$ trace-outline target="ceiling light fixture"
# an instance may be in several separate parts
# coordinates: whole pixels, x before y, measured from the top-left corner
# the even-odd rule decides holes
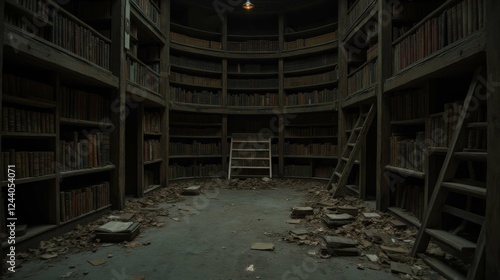
[[[254,6],[255,5],[251,3],[250,0],[247,0],[243,5],[242,7],[247,10],[249,10],[253,8]]]

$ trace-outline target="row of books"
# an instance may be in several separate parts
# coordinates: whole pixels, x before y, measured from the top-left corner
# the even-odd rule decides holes
[[[222,64],[220,61],[216,62],[208,60],[193,59],[193,58],[183,56],[179,56],[171,55],[170,58],[170,64],[172,65],[189,68],[200,69],[211,71],[222,71]]]
[[[429,125],[431,145],[435,147],[448,147],[453,135],[460,114],[463,106],[461,102],[453,102],[444,104],[444,112],[431,115],[429,119]]]
[[[413,33],[408,35],[394,47],[394,71],[395,73],[420,60],[434,53],[442,48],[459,40],[473,33],[484,26],[484,8],[482,0],[464,0],[444,11],[438,16],[430,19],[423,24]]]
[[[159,26],[160,22],[160,11],[158,7],[157,3],[152,2],[152,0],[132,0],[132,2],[136,4],[139,8],[146,16],[148,18],[157,26]]]
[[[159,91],[159,87],[160,81],[158,73],[153,70],[149,67],[143,65],[134,60],[127,56],[127,67],[128,79],[129,81],[140,85],[153,92],[158,93]]]
[[[377,80],[377,61],[375,60],[369,63],[358,70],[352,75],[348,79],[348,95],[355,93],[358,91],[368,87],[375,83]]]
[[[143,159],[145,162],[160,159],[162,158],[161,151],[161,144],[159,140],[155,139],[147,139],[149,140],[144,140],[143,145]]]
[[[145,133],[161,133],[162,129],[161,128],[161,113],[159,112],[144,112],[143,124],[143,128]]]
[[[7,178],[7,165],[15,165],[15,174],[17,179],[29,177],[36,177],[45,175],[54,174],[54,170],[55,156],[54,152],[42,151],[30,152],[32,151],[17,151],[14,149],[10,149],[7,151],[2,152],[2,162],[4,163],[3,178]]]
[[[250,63],[244,64],[236,63],[238,64],[229,64],[228,67],[228,73],[278,73],[278,66],[275,62],[275,64],[254,64]]]
[[[311,156],[333,156],[337,155],[337,145],[330,143],[318,143],[304,144],[285,142],[284,147],[284,154],[287,155]]]
[[[107,166],[110,162],[110,136],[106,133],[90,133],[81,137],[77,131],[72,132],[65,132],[61,133],[64,138],[59,141],[59,153],[58,170],[60,172]]]
[[[391,119],[395,121],[416,119],[420,118],[424,118],[426,114],[427,100],[426,94],[424,89],[412,89],[402,92],[397,92],[392,96],[391,101]]]
[[[53,101],[54,99],[54,87],[51,85],[33,80],[6,73],[5,74],[5,70],[2,75],[2,86],[3,94],[5,95],[38,99]]]
[[[170,32],[170,40],[173,42],[184,44],[192,46],[210,49],[221,50],[222,48],[222,43],[220,42],[210,40],[206,40],[192,37],[185,35],[173,32]]]
[[[279,85],[279,80],[277,79],[228,79],[228,88],[277,88]]]
[[[284,176],[287,177],[311,177],[311,167],[308,165],[297,165],[291,164],[293,165],[285,165],[284,168]]]
[[[274,40],[247,40],[249,41],[240,42],[228,41],[227,44],[227,50],[230,51],[249,51],[253,52],[270,51],[276,51],[280,48],[279,47],[278,41]]]
[[[318,45],[321,44],[331,42],[337,39],[337,31],[336,31],[320,35],[313,37],[303,39],[303,38],[298,39],[293,41],[285,42],[284,43],[283,49],[286,50],[291,50]]]
[[[149,169],[145,169],[144,172],[144,185],[145,189],[149,189],[147,188],[155,185],[159,185],[158,172]]]
[[[170,75],[170,81],[175,82],[194,85],[202,86],[217,87],[222,87],[222,84],[221,79],[217,79],[205,77],[192,76],[190,75],[173,72],[171,72]]]
[[[171,156],[180,155],[222,155],[222,150],[220,142],[214,143],[204,143],[196,141],[191,142],[193,143],[175,142],[169,142],[169,151]]]
[[[324,165],[320,166],[316,166],[313,171],[313,177],[322,178],[330,178],[334,171],[334,167],[335,168],[333,165],[327,166],[329,165]]]
[[[337,134],[337,128],[335,127],[319,127],[310,126],[306,127],[287,127],[285,130],[285,137],[304,136],[312,136],[310,137],[319,136],[328,136],[335,137]]]
[[[351,27],[367,9],[369,7],[370,7],[373,2],[378,2],[375,0],[359,0],[355,1],[350,1],[355,3],[349,6],[349,11],[347,17],[347,26]]]
[[[285,106],[307,105],[314,104],[329,103],[334,102],[338,100],[338,93],[336,88],[331,89],[315,90],[311,92],[302,92],[290,94],[285,94]]]
[[[52,41],[51,32],[48,28],[44,28],[52,24],[51,22],[45,25],[39,26],[34,25],[28,18],[19,14],[13,13],[4,13],[4,21],[6,24],[14,26],[21,30],[22,30],[23,36],[34,36],[38,37],[47,41]],[[40,21],[44,21],[41,18]]]
[[[411,138],[407,135],[401,135],[397,133],[393,133],[390,138],[390,166],[398,167],[415,171],[424,172],[425,146],[425,134],[422,130],[421,132],[417,132],[415,137]]]
[[[222,93],[219,89],[217,92],[207,90],[195,91],[187,90],[182,88],[174,87],[170,87],[170,100],[179,102],[188,103],[198,104],[217,105],[222,105]]]
[[[110,44],[104,40],[93,31],[79,23],[74,21],[60,13],[55,13],[53,20],[53,26],[52,33],[53,43],[77,55],[106,69],[110,69]]]
[[[170,137],[196,136],[213,137],[220,137],[221,135],[221,128],[219,127],[189,127],[171,126],[170,129]]]
[[[81,120],[85,120],[99,122],[109,122],[110,118],[110,109],[111,111],[110,103],[106,98],[98,94],[92,93],[86,90],[72,89],[65,87],[61,87],[61,108],[60,113],[61,117]]]
[[[51,3],[51,7],[46,3],[42,1],[36,0],[13,0],[10,2],[12,2],[16,3],[30,11],[31,11],[36,14],[36,15],[42,19],[46,19],[47,20],[49,15],[54,11],[51,10],[55,7],[53,5],[56,3]]]
[[[237,94],[228,94],[228,105],[231,106],[279,106],[279,98],[278,93],[255,93],[251,94],[243,93]]]
[[[170,118],[170,122],[173,123],[177,122],[178,123],[198,123],[202,125],[205,124],[221,124],[222,122],[222,117],[221,115],[213,114],[197,114],[185,113],[177,112],[175,113],[171,113]]]
[[[2,131],[7,132],[18,132],[41,133],[55,133],[55,117],[54,113],[50,113],[30,110],[7,106],[2,108]]]
[[[300,70],[320,67],[335,64],[338,62],[338,58],[336,54],[325,54],[318,56],[284,61],[283,66],[285,72]]]
[[[170,164],[169,167],[169,172],[168,176],[170,179],[190,177],[201,177],[216,176],[220,177],[222,172],[222,166],[219,164],[201,164],[185,166],[177,164]]]
[[[417,218],[421,221],[423,219],[424,209],[424,190],[423,186],[415,185],[410,185],[402,183],[397,183],[395,186],[395,191],[392,195],[394,201],[393,205],[409,212],[413,214]]]
[[[99,184],[84,186],[69,190],[61,191],[60,194],[60,214],[61,222],[64,222],[101,208],[110,204],[110,187],[109,182],[104,182]]]
[[[284,87],[289,87],[306,86],[331,82],[337,81],[337,72],[335,71],[331,71],[324,73],[320,74],[310,75],[297,77],[293,77],[285,78],[284,81]]]

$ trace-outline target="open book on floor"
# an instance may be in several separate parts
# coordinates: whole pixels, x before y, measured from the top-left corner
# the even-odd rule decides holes
[[[111,221],[103,225],[102,225],[95,230],[96,239],[106,242],[115,242],[130,241],[134,239],[138,234],[140,230],[140,222],[127,222],[115,221]]]

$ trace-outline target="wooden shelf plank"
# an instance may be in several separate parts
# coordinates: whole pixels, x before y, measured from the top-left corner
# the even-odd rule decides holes
[[[403,168],[387,165],[386,164],[385,169],[393,172],[398,174],[412,177],[421,179],[425,179],[426,174],[423,172],[411,170]]]
[[[393,214],[397,217],[419,228],[421,227],[421,222],[413,215],[409,213],[398,207],[390,207],[389,206],[388,211]]]
[[[35,177],[17,178],[15,180],[15,185],[27,184],[28,183],[38,182],[55,179],[56,178],[56,174],[51,174],[47,175],[44,175]],[[2,181],[1,184],[2,187],[4,187],[8,185],[10,183],[7,181]]]
[[[441,242],[446,244],[456,250],[460,252],[474,252],[476,248],[476,244],[472,242],[453,234],[443,230],[431,229],[425,229],[426,234],[427,233]]]
[[[56,107],[56,103],[52,101],[48,100],[38,99],[35,97],[20,97],[16,96],[8,95],[8,92],[4,92],[3,99],[2,97],[2,102],[12,103],[27,106],[39,108],[54,108]]]
[[[63,177],[77,176],[91,174],[100,172],[104,172],[109,171],[114,169],[116,167],[113,165],[109,165],[102,167],[90,168],[77,170],[67,171],[60,172],[60,176]]]
[[[164,160],[160,158],[161,159],[157,159],[149,161],[144,161],[143,164],[145,165],[149,165],[162,162]]]
[[[2,132],[1,135],[4,138],[56,138],[56,134],[54,133],[42,133],[22,132]]]
[[[161,185],[151,185],[149,186],[144,190],[144,194],[146,194],[150,192],[159,188],[161,188]]]
[[[26,234],[22,236],[16,237],[16,244],[18,244],[24,241],[46,232],[56,228],[57,226],[58,225],[53,225],[48,224],[44,225],[40,225],[28,226]],[[10,246],[12,246],[11,245],[7,243],[7,241],[3,242],[2,243],[2,248],[6,248]]]
[[[481,198],[485,198],[486,196],[486,188],[476,187],[477,186],[468,185],[460,183],[448,182],[443,182],[442,186],[447,188],[451,190],[452,191]]]
[[[438,272],[443,275],[448,279],[463,280],[467,279],[464,275],[457,271],[453,269],[443,262],[433,257],[428,256],[423,254],[419,254],[419,256],[425,263]]]
[[[59,123],[63,125],[76,125],[80,126],[99,127],[113,127],[115,126],[111,123],[99,122],[83,120],[67,118],[61,117]]]
[[[79,216],[63,222],[61,222],[61,225],[67,224],[77,220],[81,219],[85,217],[99,212],[104,211],[111,208],[111,204],[104,206],[98,209],[90,211]]]

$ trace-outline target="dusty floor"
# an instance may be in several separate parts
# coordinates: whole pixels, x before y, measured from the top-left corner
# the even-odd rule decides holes
[[[140,235],[130,243],[108,244],[97,243],[88,239],[96,225],[88,225],[55,240],[50,241],[25,255],[26,260],[15,274],[8,275],[6,279],[112,279],[117,280],[140,279],[171,279],[175,280],[214,279],[279,279],[288,280],[311,279],[385,279],[437,279],[433,272],[427,271],[425,276],[404,276],[390,273],[390,266],[381,262],[375,266],[380,270],[369,269],[370,263],[365,256],[324,258],[319,256],[318,243],[290,238],[289,230],[296,228],[306,228],[316,234],[311,234],[311,240],[317,239],[319,226],[322,233],[324,229],[313,220],[304,220],[299,224],[288,224],[291,207],[309,204],[317,193],[310,189],[315,185],[302,185],[296,189],[273,185],[260,188],[255,185],[248,186],[249,180],[246,186],[239,186],[237,182],[226,188],[211,187],[199,196],[180,197],[174,193],[164,195],[164,190],[152,197],[128,203],[131,211],[136,213],[133,220],[141,219],[145,226]],[[258,251],[249,249],[253,242],[272,242],[275,246],[274,251]],[[92,260],[101,260],[106,262],[95,267],[88,262]],[[58,256],[48,260],[42,260],[48,252]],[[76,245],[74,235],[82,236],[82,240]],[[174,187],[180,188],[194,183],[187,182]],[[79,252],[68,252],[80,246]]]

